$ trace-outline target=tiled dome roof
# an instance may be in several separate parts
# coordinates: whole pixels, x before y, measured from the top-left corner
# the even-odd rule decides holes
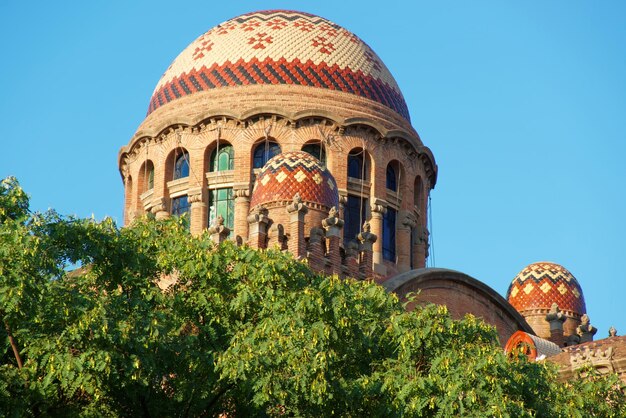
[[[560,310],[581,315],[586,313],[585,301],[581,287],[575,277],[566,269],[562,266],[551,262],[538,262],[525,267],[513,280],[507,292],[507,299],[519,312],[530,309],[550,309],[552,303],[556,303]]]
[[[299,193],[303,201],[321,205],[330,208],[338,205],[338,196],[337,185],[331,173],[322,165],[320,161],[308,153],[301,151],[282,153],[269,160],[258,175],[255,183],[251,199],[250,207],[253,208],[257,205],[280,201],[291,201],[296,193]]]
[[[398,86],[390,72],[371,48],[353,33],[330,21],[314,15],[294,11],[272,10],[245,14],[227,21],[209,30],[189,45],[173,62],[163,75],[156,87],[150,102],[148,114],[171,101],[204,90],[234,86],[261,84],[271,85],[290,84],[336,90],[368,98],[387,106],[409,120],[408,109]]]

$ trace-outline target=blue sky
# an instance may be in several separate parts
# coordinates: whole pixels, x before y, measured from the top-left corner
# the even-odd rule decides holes
[[[503,295],[513,277],[528,263],[545,260],[561,263],[577,277],[583,288],[591,321],[599,330],[596,338],[605,337],[611,324],[626,335],[626,274],[622,263],[626,258],[626,166],[623,161],[626,150],[626,3],[619,1],[471,1],[407,2],[329,1],[164,2],[155,1],[62,2],[0,2],[0,52],[0,118],[1,126],[0,177],[16,175],[31,197],[34,210],[56,209],[61,213],[122,219],[123,191],[116,160],[119,148],[127,143],[146,114],[149,98],[160,76],[181,50],[207,29],[241,13],[262,9],[295,9],[321,15],[358,34],[379,54],[399,83],[409,107],[413,125],[437,159],[440,174],[432,198],[434,266],[457,269],[480,279]]]

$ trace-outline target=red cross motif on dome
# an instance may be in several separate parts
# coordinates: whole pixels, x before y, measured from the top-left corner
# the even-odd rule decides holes
[[[283,20],[278,18],[274,18],[265,24],[273,30],[278,30],[282,29],[287,26],[287,22]]]
[[[254,30],[260,26],[261,24],[260,22],[256,21],[250,21],[242,24],[241,26],[244,31],[250,31]]]
[[[196,47],[193,53],[193,59],[196,60],[200,59],[200,58],[204,57],[204,52],[209,52],[215,44],[209,39],[207,39],[206,35],[201,38],[200,42],[200,46]]]
[[[381,71],[381,66],[380,62],[370,50],[365,50],[365,55],[367,62],[371,62],[373,66],[377,71]]]
[[[300,29],[301,31],[308,32],[312,31],[314,28],[314,24],[309,22],[301,21],[297,21],[293,23],[295,27]]]
[[[228,23],[228,24],[221,25],[217,27],[216,33],[219,35],[224,35],[228,33],[230,31],[236,28],[236,25],[232,23]]]
[[[323,32],[325,32],[326,35],[330,37],[334,37],[337,36],[338,33],[336,29],[331,26],[327,24],[322,24],[319,26],[319,30]]]
[[[336,49],[333,43],[329,42],[326,41],[328,41],[326,37],[321,36],[317,36],[317,37],[313,39],[312,47],[316,47],[320,46],[319,52],[327,54],[330,54]]]
[[[253,47],[255,49],[264,49],[266,48],[265,44],[269,44],[272,43],[272,36],[268,36],[267,33],[258,33],[253,37],[249,38],[248,43],[250,45],[254,44]]]

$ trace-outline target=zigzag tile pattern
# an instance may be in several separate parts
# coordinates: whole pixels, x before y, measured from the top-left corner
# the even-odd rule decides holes
[[[570,311],[581,315],[586,313],[586,308],[582,290],[576,278],[566,269],[560,265],[548,262],[540,262],[531,264],[522,270],[513,280],[507,292],[507,300],[520,312],[529,309],[549,309],[553,302],[557,304],[562,311]]]
[[[165,72],[155,89],[149,105],[148,114],[167,103],[180,97],[211,89],[259,84],[273,85],[290,84],[335,90],[371,99],[390,108],[409,120],[408,109],[401,92],[392,75],[372,49],[354,34],[332,22],[317,16],[299,12],[278,10],[252,13],[234,18],[213,28],[198,38],[179,55]]]
[[[338,205],[339,201],[337,187],[334,177],[321,163],[318,159],[303,151],[296,151],[279,154],[268,161],[257,176],[251,198],[250,207],[253,208],[257,205],[279,201],[291,201],[296,193],[300,193],[302,201],[320,204],[329,208]]]

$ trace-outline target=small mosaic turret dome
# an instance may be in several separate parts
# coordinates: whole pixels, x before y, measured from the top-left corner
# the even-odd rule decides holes
[[[586,313],[586,307],[582,290],[576,278],[566,269],[561,265],[549,262],[537,262],[527,266],[514,278],[507,292],[507,298],[513,307],[520,312],[535,309],[550,309],[552,304],[556,303],[561,311],[581,316]]]
[[[173,62],[160,79],[150,101],[148,114],[176,99],[216,89],[239,88],[256,85],[293,85],[333,91],[351,94],[375,101],[399,114],[408,121],[409,117],[408,109],[398,85],[385,65],[372,49],[352,32],[324,18],[306,13],[284,10],[269,10],[245,14],[229,20],[211,29],[192,42]],[[263,98],[254,96],[257,102]]]
[[[337,206],[339,201],[336,181],[332,175],[322,164],[318,159],[306,152],[300,151],[288,152],[277,155],[268,161],[258,174],[254,187],[251,199],[250,208],[274,202],[291,202],[297,192],[304,203],[323,206],[327,209]]]

